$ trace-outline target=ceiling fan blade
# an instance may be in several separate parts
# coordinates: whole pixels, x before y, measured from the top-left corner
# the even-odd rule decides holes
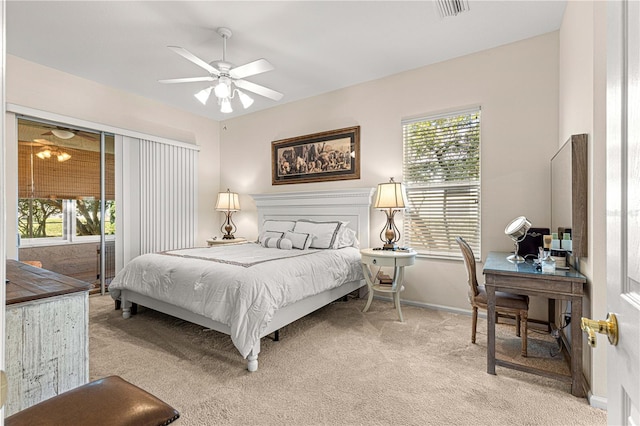
[[[206,77],[201,77],[183,78],[169,79],[159,80],[160,83],[170,84],[177,83],[200,82],[205,81],[213,81],[215,77],[208,76]]]
[[[273,65],[265,59],[258,59],[258,60],[251,62],[241,66],[236,67],[230,70],[229,73],[232,78],[239,79],[270,71],[274,69]]]
[[[177,46],[168,46],[168,48],[186,59],[203,68],[208,71],[208,72],[217,76],[221,74],[219,71],[208,63],[201,59],[196,56],[185,49]]]
[[[260,85],[244,80],[234,80],[234,84],[240,88],[244,89],[265,97],[269,98],[273,100],[278,101],[284,96],[282,93],[276,91]]]

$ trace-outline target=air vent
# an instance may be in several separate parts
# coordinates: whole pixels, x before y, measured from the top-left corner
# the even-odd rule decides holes
[[[439,13],[442,18],[456,16],[460,13],[470,10],[468,0],[435,0],[436,7]]]

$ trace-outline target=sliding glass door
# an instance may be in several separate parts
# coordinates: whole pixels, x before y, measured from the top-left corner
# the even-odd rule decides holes
[[[105,289],[115,273],[115,166],[114,135],[85,129],[72,128],[61,123],[52,123],[25,117],[18,117],[18,207],[19,259],[59,273],[92,283],[96,292]]]

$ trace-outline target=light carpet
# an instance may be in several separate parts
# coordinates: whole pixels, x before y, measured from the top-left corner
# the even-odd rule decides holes
[[[405,322],[400,323],[391,303],[375,299],[368,313],[361,313],[365,300],[358,299],[333,303],[282,329],[279,342],[263,337],[258,371],[251,374],[228,336],[143,308],[132,319],[124,320],[109,296],[90,296],[90,375],[92,380],[110,375],[118,375],[155,395],[177,409],[181,415],[179,425],[551,425],[606,425],[606,412],[590,407],[586,399],[571,396],[568,383],[499,367],[495,376],[486,373],[486,320],[479,319],[477,345],[470,342],[470,316],[409,306],[402,306]],[[526,362],[547,365],[556,370],[565,368],[560,355],[553,357],[557,344],[542,331],[531,330],[529,334],[529,357]],[[512,325],[498,324],[497,350],[502,358],[522,361],[519,342]]]

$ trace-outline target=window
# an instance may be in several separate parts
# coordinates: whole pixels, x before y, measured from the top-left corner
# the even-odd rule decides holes
[[[99,241],[101,226],[100,201],[101,193],[101,153],[100,134],[90,131],[73,129],[44,122],[18,118],[18,224],[22,245],[44,245],[52,243],[71,243],[86,240]],[[105,134],[105,210],[106,214],[105,234],[115,234],[114,135]]]
[[[455,240],[457,236],[463,237],[477,254],[480,250],[480,109],[475,109],[446,115],[403,121],[403,139],[404,153],[403,182],[406,188],[409,206],[404,215],[404,233],[405,245],[410,246],[420,253],[437,257],[461,257],[460,250]]]

